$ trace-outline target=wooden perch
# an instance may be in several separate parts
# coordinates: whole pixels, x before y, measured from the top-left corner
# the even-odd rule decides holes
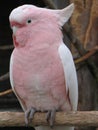
[[[98,111],[79,111],[75,112],[67,112],[69,113],[63,112],[57,112],[56,114],[55,123],[53,124],[57,125],[76,126],[98,126]],[[5,127],[20,126],[25,126],[24,117],[24,113],[22,112],[0,112],[0,127]],[[32,126],[45,125],[49,125],[48,124],[46,120],[46,113],[36,113],[32,122],[33,123],[29,125]]]

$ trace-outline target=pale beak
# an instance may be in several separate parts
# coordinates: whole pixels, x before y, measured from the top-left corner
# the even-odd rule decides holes
[[[14,26],[12,27],[11,27],[13,31],[14,36],[15,35],[17,30],[18,30],[18,27]]]

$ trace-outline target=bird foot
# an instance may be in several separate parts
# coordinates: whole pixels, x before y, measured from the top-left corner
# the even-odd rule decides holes
[[[25,113],[25,123],[27,127],[32,121],[35,113],[36,112],[38,111],[34,108],[29,108],[31,109],[27,109],[27,111]],[[46,119],[49,124],[52,129],[53,127],[55,119],[56,111],[56,110],[49,110],[46,115]]]
[[[50,127],[53,128],[54,122],[55,120],[56,110],[49,110],[47,113],[46,118],[47,122],[49,122]]]
[[[30,122],[31,123],[32,122],[34,115],[36,111],[36,109],[34,108],[29,108],[31,109],[27,109],[27,111],[25,113],[25,122],[26,126],[28,126]]]

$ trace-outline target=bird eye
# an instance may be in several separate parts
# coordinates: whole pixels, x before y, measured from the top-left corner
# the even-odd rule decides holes
[[[27,21],[28,24],[32,22],[31,18],[30,20],[29,18]]]

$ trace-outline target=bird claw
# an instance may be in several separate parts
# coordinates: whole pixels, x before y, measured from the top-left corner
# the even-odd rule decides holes
[[[55,118],[56,110],[49,110],[47,113],[46,118],[47,122],[49,122],[51,128],[53,128]]]
[[[31,109],[27,109],[27,111],[25,113],[25,123],[27,127],[32,121],[34,116],[34,115],[36,111],[36,109],[34,108],[29,108]],[[55,118],[56,110],[49,110],[47,113],[46,118],[47,122],[49,122],[50,127],[53,128]]]
[[[28,125],[28,124],[32,122],[34,115],[36,111],[36,109],[34,108],[29,108],[31,109],[27,109],[27,111],[25,113],[25,123],[27,127]]]

